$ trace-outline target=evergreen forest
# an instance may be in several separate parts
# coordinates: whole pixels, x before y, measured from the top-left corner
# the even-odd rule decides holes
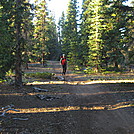
[[[46,60],[59,60],[61,54],[66,54],[67,56],[68,62],[74,70],[82,70],[87,73],[92,72],[96,73],[106,71],[127,71],[130,67],[134,66],[134,1],[132,1],[131,6],[124,5],[127,0],[83,0],[81,10],[78,6],[77,0],[70,0],[68,4],[67,12],[62,12],[62,15],[59,20],[58,24],[56,24],[55,18],[47,7],[47,0],[35,0],[33,5],[28,0],[0,0],[0,79],[4,79],[8,71],[15,70],[15,85],[22,85],[22,65],[28,68],[28,63],[33,62],[40,62],[44,67],[46,64]]]

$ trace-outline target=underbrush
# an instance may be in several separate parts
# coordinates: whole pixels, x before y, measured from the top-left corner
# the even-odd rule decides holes
[[[24,74],[24,76],[29,77],[40,78],[47,79],[51,79],[55,74],[54,73],[46,72],[37,72],[35,73],[28,73]]]

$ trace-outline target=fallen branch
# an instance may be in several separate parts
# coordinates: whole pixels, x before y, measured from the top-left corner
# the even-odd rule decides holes
[[[5,110],[4,110],[0,116],[6,116],[4,115],[8,112],[6,111],[14,111],[18,112],[20,111],[15,109],[9,108]]]
[[[27,118],[12,118],[15,120],[20,120],[25,121],[29,119]]]
[[[11,108],[15,106],[11,104],[12,105],[8,105],[6,106],[1,108],[2,110],[1,109],[2,113],[1,115],[0,113],[0,117],[5,117],[1,120],[0,124],[7,118],[9,117],[5,115],[8,111],[14,111],[19,112],[21,110],[17,110],[13,108]],[[14,120],[26,121],[29,119],[27,118],[10,118]]]
[[[15,107],[13,106],[15,105],[11,104],[9,105],[8,105],[4,107],[0,108],[3,110],[5,109]]]

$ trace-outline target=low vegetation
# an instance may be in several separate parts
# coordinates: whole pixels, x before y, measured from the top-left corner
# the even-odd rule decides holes
[[[55,75],[54,73],[46,72],[38,72],[34,73],[26,73],[24,76],[37,78],[50,79]]]

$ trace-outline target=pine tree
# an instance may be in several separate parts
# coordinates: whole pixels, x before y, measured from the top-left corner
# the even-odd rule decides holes
[[[123,38],[122,41],[124,44],[123,43],[123,47],[122,51],[121,51],[124,56],[125,59],[123,64],[125,65],[123,66],[132,66],[130,65],[134,63],[134,44],[133,46],[134,40],[133,32],[134,28],[133,29],[134,22],[133,20],[134,16],[133,11],[134,7],[126,6],[122,5],[124,6],[117,7],[121,9],[123,13],[125,18],[124,17],[124,22],[125,24],[123,28],[122,33]]]
[[[126,21],[127,17],[127,12],[121,9],[126,8],[125,4],[124,6],[123,3],[124,2],[127,0],[118,1],[118,0],[116,1],[109,1],[109,10],[108,8],[106,17],[107,23],[107,27],[108,25],[107,32],[106,30],[103,40],[104,38],[105,50],[106,54],[109,60],[109,64],[110,62],[117,71],[119,69],[119,65],[123,65],[124,63],[125,58],[123,54],[126,48],[125,45],[127,42],[124,40],[126,39],[128,34],[126,34],[128,30],[127,29],[128,22]]]
[[[34,52],[36,57],[41,58],[42,58],[42,64],[45,65],[45,56],[48,52],[46,45],[46,41],[49,39],[46,37],[46,33],[48,21],[48,14],[46,5],[46,1],[45,0],[41,0],[41,1],[36,0],[35,3],[36,1],[35,5],[36,9],[35,7],[35,18],[36,18],[34,22],[35,24],[35,29],[34,36],[36,43],[34,47],[35,47],[35,48]]]
[[[30,5],[27,0],[17,0],[15,4],[14,24],[15,28],[15,45],[16,43],[15,50],[15,84],[16,86],[20,86],[21,88],[22,84],[22,71],[21,67],[22,63],[22,52],[23,52],[26,40],[26,38],[24,38],[24,33],[26,33],[26,29],[27,25],[26,20],[30,15]]]
[[[64,40],[66,36],[66,35],[65,31],[66,33],[65,28],[65,14],[66,13],[62,12],[62,15],[60,19],[59,18],[58,27],[58,42],[60,46],[60,53],[64,52],[62,53],[66,53],[66,50],[64,50],[64,45],[67,43],[65,41],[67,40]],[[62,52],[61,52],[61,51],[62,51]]]
[[[125,57],[127,57],[125,53],[127,53],[128,49],[128,42],[132,42],[132,37],[130,33],[132,22],[130,23],[131,17],[132,19],[132,13],[130,16],[131,9],[123,4],[126,0],[120,0],[122,1],[114,0],[116,1],[106,0],[102,1],[98,0],[84,0],[83,9],[82,19],[81,30],[81,47],[83,51],[83,59],[85,66],[89,66],[97,71],[101,71],[101,68],[106,69],[109,64],[112,68],[112,66],[117,70],[118,70],[120,65],[121,67],[124,63]]]
[[[84,51],[84,58],[86,66],[90,66],[94,71],[101,71],[102,61],[103,44],[102,35],[104,31],[105,27],[104,21],[104,17],[103,13],[104,7],[103,8],[104,4],[103,1],[97,0],[87,0],[84,2],[83,9],[84,9],[83,12],[82,20],[83,18],[81,29],[81,40],[82,38],[81,44],[83,45]]]
[[[14,54],[13,56],[14,48],[14,30],[13,13],[14,5],[12,0],[8,1],[8,2],[4,0],[1,0],[0,3],[0,77],[2,80],[5,76],[7,71],[8,72],[12,67],[13,69],[14,59]]]
[[[47,4],[46,1],[42,0],[40,1],[36,0],[36,5],[35,3],[36,8],[35,13],[35,18],[36,18],[34,22],[35,24],[34,38],[35,38],[34,52],[34,56],[38,58],[42,58],[43,64],[44,66],[45,64],[45,60],[48,59],[53,59],[57,56],[59,52],[58,51],[58,37],[56,29],[56,24],[55,24],[53,16],[50,16],[46,4]]]
[[[77,16],[78,13],[77,0],[70,0],[68,7],[67,14],[65,19],[66,20],[61,23],[63,23],[62,26],[62,48],[63,52],[67,54],[70,59],[70,63],[73,62],[71,63],[75,64],[77,60],[75,59],[77,59],[78,51],[78,29],[77,18],[78,14]]]
[[[26,20],[30,15],[30,5],[27,0],[15,0],[17,1],[12,0],[8,1],[4,1],[2,0],[0,3],[1,8],[0,11],[1,15],[0,22],[0,27],[2,28],[1,39],[0,47],[5,51],[2,52],[6,53],[2,56],[5,57],[1,61],[3,65],[2,66],[3,73],[2,77],[5,76],[5,73],[14,66],[15,70],[15,85],[18,86],[22,86],[22,72],[21,68],[22,62],[22,53],[24,49],[25,43],[24,33],[26,32]]]
[[[49,17],[49,21],[47,25],[47,28],[46,35],[48,39],[46,42],[46,45],[48,52],[47,56],[46,54],[47,58],[47,59],[52,60],[57,60],[59,56],[60,51],[58,43],[58,37],[57,28],[53,17]]]

